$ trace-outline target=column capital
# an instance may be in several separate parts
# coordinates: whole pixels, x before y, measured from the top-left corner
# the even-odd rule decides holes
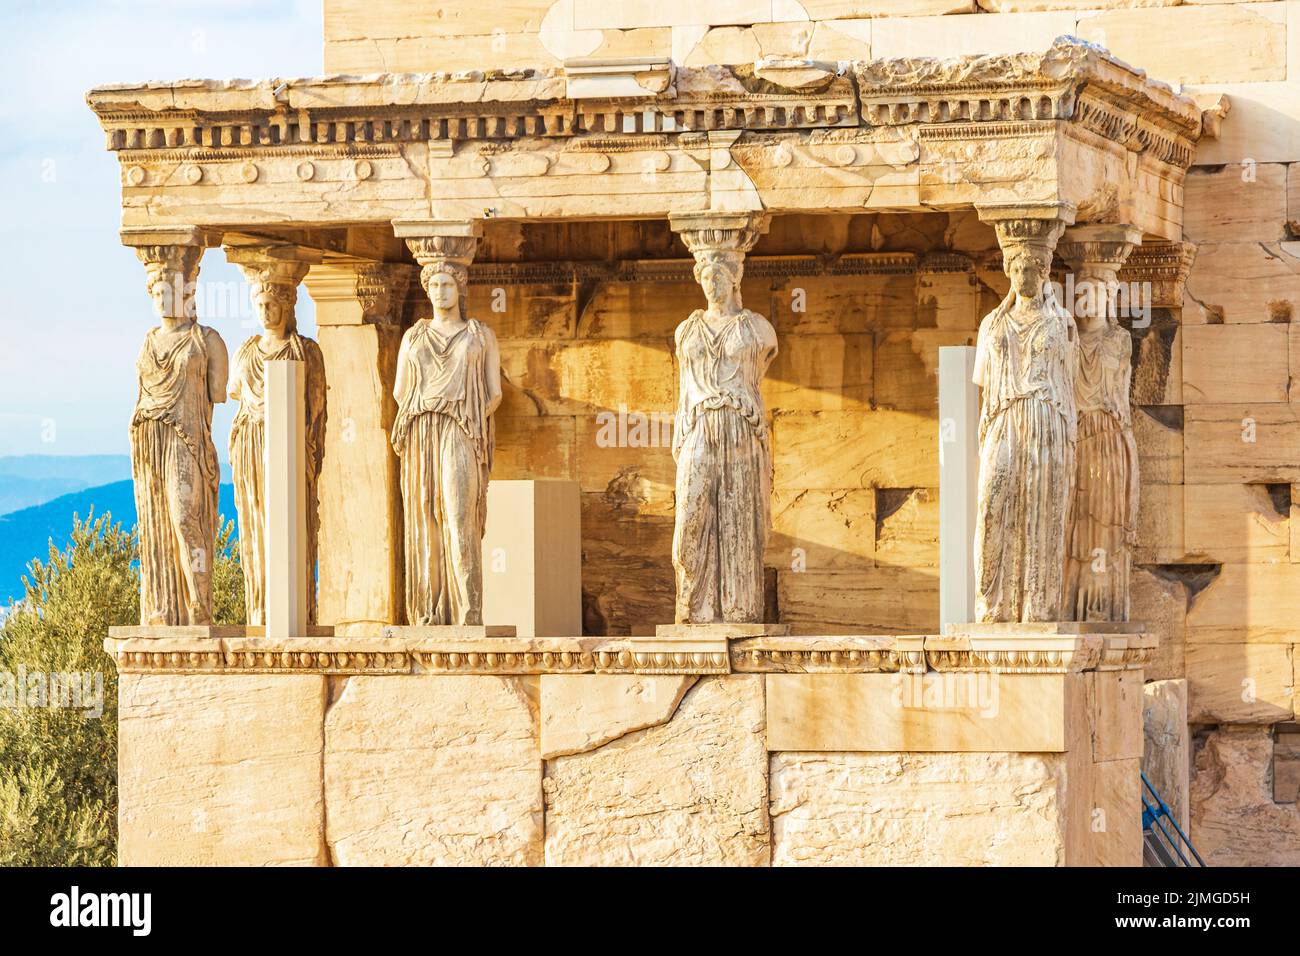
[[[752,249],[761,235],[765,234],[770,226],[771,216],[767,213],[700,212],[669,215],[670,228],[680,235],[688,250],[700,261],[702,256],[730,254],[742,255]]]
[[[1142,242],[1142,233],[1139,228],[1126,224],[1083,224],[1066,228],[1056,251],[1074,272],[1096,271],[1115,272],[1124,264],[1130,254]]]
[[[317,322],[322,325],[399,325],[407,291],[417,270],[406,263],[394,263],[371,260],[331,258],[310,267],[304,281],[317,307]]]
[[[1149,242],[1135,248],[1125,263],[1122,270],[1124,282],[1148,283],[1152,291],[1151,299],[1152,305],[1158,308],[1181,308],[1183,304],[1184,287],[1197,250],[1196,244],[1188,241]]]
[[[403,239],[421,267],[451,263],[467,268],[473,258],[483,231],[482,220],[393,220],[394,235]]]
[[[252,243],[224,246],[227,260],[239,268],[253,288],[255,297],[259,292],[268,292],[291,302],[296,301],[297,289],[312,265],[321,261],[322,256],[319,251],[286,243]]]
[[[1014,250],[1024,249],[1045,260],[1048,267],[1055,246],[1066,226],[1074,222],[1076,207],[1072,202],[1010,203],[977,204],[975,208],[981,221],[992,225],[1004,256]]]

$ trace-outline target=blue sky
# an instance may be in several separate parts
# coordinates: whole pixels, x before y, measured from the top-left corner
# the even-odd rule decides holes
[[[127,428],[136,393],[134,362],[145,331],[155,322],[144,285],[143,266],[118,240],[120,168],[83,96],[98,84],[198,77],[233,78],[318,75],[322,68],[321,0],[28,0],[0,0],[4,28],[0,37],[0,167],[0,271],[6,300],[0,322],[0,455],[124,453],[128,450]],[[231,352],[254,330],[246,316],[204,316],[200,304],[200,321],[218,328]],[[204,255],[201,282],[237,283],[242,278],[217,248]],[[223,461],[233,407],[217,407],[213,437]],[[309,297],[300,290],[301,330],[312,334],[315,320]]]

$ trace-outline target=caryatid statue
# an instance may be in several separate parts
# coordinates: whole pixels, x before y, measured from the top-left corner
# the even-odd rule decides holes
[[[430,316],[417,319],[403,336],[398,357],[394,391],[398,412],[392,429],[392,446],[401,459],[400,479],[404,517],[406,615],[408,625],[482,625],[483,593],[481,550],[486,524],[487,490],[494,449],[494,413],[502,399],[499,346],[490,327],[467,315],[468,270],[477,242],[477,231],[471,223],[429,223],[428,234],[416,237],[401,232],[421,267],[420,280],[433,308]]]
[[[1037,218],[1020,209],[1007,218],[1004,210],[979,212],[995,226],[1011,288],[1003,302],[982,321],[978,335],[973,381],[982,388],[979,428],[980,462],[975,539],[976,620],[982,622],[1038,622],[1061,620],[1066,529],[1073,481],[1076,428],[1074,381],[1078,344],[1074,320],[1054,296],[1049,278],[1053,249],[1066,223],[1049,208],[1047,218]]]
[[[1076,320],[1079,328],[1079,360],[1074,383],[1078,420],[1075,480],[1067,541],[1064,618],[1081,621],[1128,621],[1131,550],[1135,542],[1139,491],[1137,454],[1132,423],[1130,400],[1132,337],[1118,322],[1118,270],[1141,237],[1140,229],[1122,225],[1088,225],[1067,230],[1058,252],[1072,269]]]
[[[315,574],[319,532],[318,481],[323,460],[326,416],[326,384],[324,360],[318,343],[297,332],[296,312],[297,288],[308,269],[308,263],[285,257],[274,247],[228,247],[226,256],[240,268],[250,285],[250,294],[262,331],[248,338],[238,349],[229,381],[229,396],[240,404],[231,428],[229,451],[240,530],[240,556],[244,579],[247,625],[265,625],[266,599],[266,478],[264,448],[265,422],[265,362],[275,360],[295,360],[303,363],[305,410],[307,573],[306,586],[308,621],[315,624],[317,607]]]
[[[139,392],[130,427],[131,458],[137,514],[141,576],[140,619],[143,625],[202,625],[212,623],[211,575],[218,521],[219,468],[211,433],[212,406],[225,400],[227,349],[217,332],[196,322],[194,292],[203,248],[202,243],[186,245],[136,245],[136,251],[147,270],[149,292],[161,321],[146,336],[136,364]]]
[[[767,318],[743,307],[740,294],[744,257],[767,227],[767,217],[717,214],[675,217],[671,223],[695,258],[694,275],[704,292],[708,307],[694,311],[675,331],[675,351],[679,382],[672,451],[677,465],[675,524],[671,555],[676,575],[676,623],[762,623],[764,614],[764,552],[770,520],[772,465],[769,430],[760,382],[777,354],[777,336]]]

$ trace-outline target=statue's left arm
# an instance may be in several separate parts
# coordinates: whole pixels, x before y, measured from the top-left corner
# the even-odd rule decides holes
[[[498,343],[495,335],[491,329],[484,324],[485,340],[485,378],[487,389],[487,401],[484,415],[491,416],[502,401],[502,390],[500,372],[501,361]]]
[[[310,339],[306,339],[306,393],[307,437],[310,448],[309,456],[318,469],[324,451],[324,437],[327,414],[327,386],[323,354],[318,343]]]
[[[224,403],[227,398],[229,364],[227,348],[219,334],[213,329],[205,327],[204,332],[207,360],[207,384],[210,401],[214,404]]]
[[[761,348],[762,373],[765,374],[777,355],[779,348],[776,332],[770,321],[765,317],[756,313],[751,313],[758,328]]]

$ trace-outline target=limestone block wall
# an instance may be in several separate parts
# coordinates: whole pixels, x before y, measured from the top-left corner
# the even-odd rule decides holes
[[[982,686],[1003,686],[1006,693],[945,714],[952,701],[900,698],[900,682],[922,674],[385,674],[278,673],[261,666],[256,673],[125,672],[120,679],[120,862],[124,865],[1028,865],[1136,865],[1142,856],[1136,786],[1141,745],[1141,670],[982,674]],[[873,715],[911,734],[903,750],[864,739],[829,747],[817,727],[853,727],[862,702]],[[772,708],[789,706],[792,677],[807,719],[774,735]],[[982,719],[993,717],[1016,730],[992,747],[969,733]],[[860,678],[851,699],[830,685]]]

